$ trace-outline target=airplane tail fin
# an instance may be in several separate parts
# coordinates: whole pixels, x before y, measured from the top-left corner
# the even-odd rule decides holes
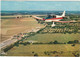
[[[62,17],[65,17],[65,10],[62,15]]]

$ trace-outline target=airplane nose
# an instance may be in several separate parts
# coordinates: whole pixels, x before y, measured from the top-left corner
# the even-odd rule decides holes
[[[44,17],[43,20],[44,21],[45,21]]]

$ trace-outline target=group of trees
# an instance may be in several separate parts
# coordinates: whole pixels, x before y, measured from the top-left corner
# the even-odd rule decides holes
[[[66,43],[61,43],[55,40],[56,41],[52,41],[47,43],[38,42],[32,44],[64,44]]]
[[[41,30],[37,33],[80,33],[79,31],[79,27],[77,26],[71,26],[65,25],[67,26],[56,26],[52,28],[50,27],[46,27],[42,30]]]
[[[47,44],[64,44],[62,43],[61,43],[55,40],[54,42],[52,41]]]
[[[58,55],[65,53],[69,53],[73,54],[73,56],[78,57],[79,57],[79,52],[77,51],[66,52],[62,51],[44,51],[44,54],[47,55],[56,54],[60,54]]]
[[[4,52],[6,52],[15,46],[19,47],[17,46],[19,46],[19,41],[15,42],[15,43],[8,46],[4,48],[3,49]]]
[[[38,56],[38,53],[35,53],[34,51],[31,53],[35,55],[33,56]]]
[[[61,54],[65,52],[62,51],[58,51],[60,52],[56,51],[44,51],[45,56],[46,55],[55,54]]]
[[[21,44],[25,46],[30,44],[30,42],[21,42],[18,44]]]
[[[79,44],[79,41],[78,40],[70,41],[62,43],[57,41],[56,39],[55,41],[51,41],[47,43],[44,43],[40,42],[39,43],[37,42],[32,44]]]
[[[8,46],[2,50],[4,51],[5,52],[6,52],[12,48],[14,47],[13,43],[12,45]]]
[[[69,41],[66,43],[71,44],[75,44],[73,43],[77,44],[80,42],[77,40],[73,40],[75,41]]]
[[[55,54],[55,56],[58,56],[59,53],[59,55],[65,53],[64,51],[44,51],[45,56],[46,55],[50,55],[49,56],[52,54]],[[78,57],[79,57],[79,55],[78,51],[72,51],[74,52],[69,52],[73,54],[73,56]],[[37,52],[36,54],[33,50],[32,54],[35,56],[39,56]],[[67,51],[67,53],[68,53],[68,52]]]
[[[79,41],[77,40],[73,40],[75,41],[68,41],[67,44],[75,44],[79,44]],[[55,40],[54,42],[52,41],[48,43],[50,44],[65,44],[67,43],[61,43]]]

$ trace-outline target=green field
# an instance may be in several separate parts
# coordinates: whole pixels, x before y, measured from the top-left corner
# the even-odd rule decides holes
[[[80,53],[79,49],[80,45],[80,44],[75,44],[75,46],[72,46],[72,44],[35,44],[25,45],[19,44],[19,46],[15,46],[7,52],[7,55],[10,56],[35,56],[33,55],[37,53],[39,57],[40,56],[57,56],[55,55],[62,56],[70,56],[75,57],[73,54],[73,53],[78,54]],[[39,42],[45,43],[49,43],[48,42],[57,40],[57,41],[62,43],[75,40],[79,40],[80,42],[80,36],[79,38],[80,35],[78,34],[37,34],[34,36],[29,37],[26,41],[25,39],[24,42],[26,42],[32,40]],[[58,53],[51,53],[52,51],[56,51]],[[47,54],[43,53],[46,52],[47,52]]]
[[[57,40],[57,41],[62,43],[70,41],[79,40],[80,42],[80,34],[65,34],[58,33],[54,34],[36,34],[36,35],[29,38],[28,39],[28,40],[32,40],[44,43],[47,42],[53,41]]]
[[[23,46],[25,45],[19,45],[19,47],[16,47],[16,46],[12,48],[12,49],[7,52],[7,55],[10,56],[33,56],[36,52],[38,55],[39,56],[53,56],[57,55],[62,56],[73,56],[74,57],[72,53],[74,53],[76,50],[76,52],[80,52],[79,49],[80,44],[79,46],[79,44],[75,44],[77,45],[73,47],[73,46],[70,45],[72,44],[65,44],[67,45],[63,44],[58,45],[60,44],[53,45],[55,44],[48,45],[50,44],[41,44],[39,45],[29,45]],[[54,54],[50,53],[48,55],[43,53],[46,51],[50,52],[52,51],[56,51],[59,52]],[[32,53],[33,52],[35,53]],[[64,53],[61,53],[62,52]]]

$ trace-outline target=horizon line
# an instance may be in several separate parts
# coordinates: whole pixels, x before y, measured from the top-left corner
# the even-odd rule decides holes
[[[3,11],[66,11],[64,10],[0,10]],[[80,10],[65,10],[68,11],[80,11]]]

